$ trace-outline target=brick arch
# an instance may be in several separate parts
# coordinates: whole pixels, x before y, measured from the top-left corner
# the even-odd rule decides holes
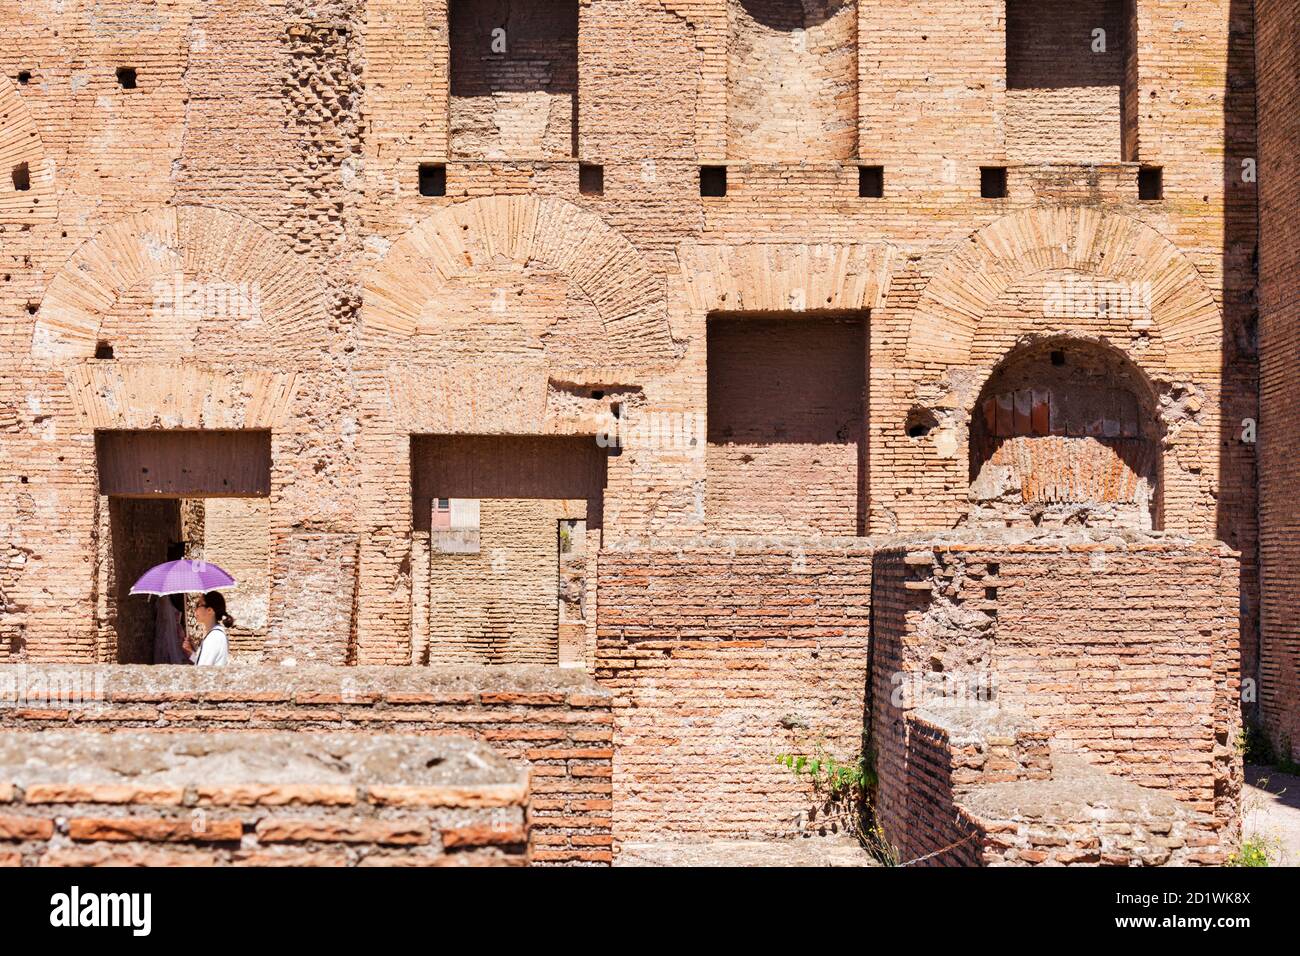
[[[476,198],[443,208],[415,225],[391,247],[367,281],[362,312],[363,336],[372,340],[381,337],[408,337],[416,334],[422,310],[448,281],[469,275],[500,257],[519,264],[538,263],[565,276],[594,305],[609,336],[646,363],[660,363],[675,357],[669,328],[663,281],[648,268],[638,250],[628,240],[595,215],[563,200],[518,196]]]
[[[25,222],[53,220],[57,215],[54,181],[54,162],[47,158],[38,128],[17,88],[8,77],[0,76],[0,222]],[[14,171],[21,166],[26,166],[29,184],[28,190],[16,190],[13,181]]]
[[[678,252],[687,303],[695,312],[727,311],[854,310],[882,308],[897,256],[897,248],[887,243],[748,243],[741,245],[690,242],[680,246]]]
[[[100,325],[122,295],[145,282],[177,274],[234,283],[256,284],[265,320],[273,326],[278,341],[310,350],[323,346],[327,320],[324,299],[324,284],[314,267],[283,245],[273,233],[249,219],[221,210],[196,205],[148,210],[112,224],[78,249],[52,280],[41,303],[33,335],[32,353],[37,359],[54,362],[94,357]],[[276,356],[249,356],[261,360]]]
[[[1067,269],[1115,280],[1150,282],[1152,325],[1166,346],[1168,368],[1180,371],[1218,373],[1222,316],[1210,290],[1193,265],[1176,246],[1150,226],[1129,217],[1086,207],[1058,207],[1027,210],[1009,215],[970,235],[948,258],[927,285],[913,313],[907,347],[908,361],[969,365],[976,333],[989,309],[1012,284],[1038,272]]]

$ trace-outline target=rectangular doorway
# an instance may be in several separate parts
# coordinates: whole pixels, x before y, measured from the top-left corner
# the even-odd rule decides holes
[[[260,431],[103,431],[96,433],[99,514],[96,556],[96,609],[97,657],[104,662],[142,664],[155,662],[155,619],[159,612],[156,599],[130,594],[131,587],[149,567],[175,558],[203,559],[219,565],[234,577],[238,586],[224,592],[235,624],[229,631],[232,660],[257,661],[267,634],[271,576],[270,489],[270,432]],[[197,637],[192,596],[183,602],[188,629]]]

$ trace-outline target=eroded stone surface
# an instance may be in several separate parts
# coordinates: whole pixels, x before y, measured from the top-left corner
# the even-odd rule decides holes
[[[212,786],[231,784],[309,784],[443,786],[515,783],[521,772],[486,745],[459,737],[342,734],[146,732],[47,731],[39,735],[0,733],[0,777],[20,787],[48,783],[102,784],[129,783],[138,785],[177,784]]]

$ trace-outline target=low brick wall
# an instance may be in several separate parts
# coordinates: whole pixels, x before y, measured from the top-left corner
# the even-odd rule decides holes
[[[1059,865],[1222,865],[1229,853],[1222,826],[1211,814],[1196,810],[1165,792],[1146,788],[1096,767],[1074,754],[1050,753],[1049,734],[1030,718],[1008,712],[992,704],[942,701],[919,707],[907,716],[907,778],[880,781],[892,807],[905,806],[904,816],[881,820],[901,864],[926,866]]]
[[[1070,754],[1056,759],[1052,779],[1006,782],[972,788],[960,795],[957,808],[967,826],[979,833],[981,865],[1221,866],[1226,863],[1233,847],[1230,838],[1211,815],[1193,810],[1164,792],[1147,789],[1108,773]]]
[[[10,665],[0,668],[0,729],[32,731],[66,727],[168,731],[203,729],[240,730],[349,731],[373,734],[463,735],[480,740],[532,772],[532,861],[536,864],[608,864],[612,859],[612,772],[613,738],[612,694],[581,672],[541,666],[412,668],[408,667],[248,667],[208,668],[145,666]]]
[[[83,866],[491,866],[527,864],[528,771],[468,738],[355,734],[231,733],[63,730],[40,734],[0,733],[0,865]]]
[[[870,605],[870,550],[862,539],[799,541],[697,539],[640,544],[602,551],[599,562],[597,678],[616,693],[615,834],[619,841],[692,839],[716,836],[785,836],[820,829],[809,788],[776,762],[777,754],[825,752],[849,760],[861,748]]]

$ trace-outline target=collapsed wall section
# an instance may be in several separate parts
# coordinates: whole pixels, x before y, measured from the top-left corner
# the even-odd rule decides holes
[[[927,796],[925,763],[942,766],[950,749],[946,741],[935,758],[936,721],[922,709],[958,700],[986,710],[984,721],[966,735],[996,747],[1019,747],[1025,735],[1050,735],[1051,767],[1087,763],[1140,803],[1148,790],[1162,794],[1165,817],[1176,811],[1225,847],[1235,840],[1239,826],[1238,663],[1236,632],[1237,561],[1222,545],[1166,536],[1106,536],[1099,532],[974,538],[956,535],[878,551],[873,576],[871,740],[880,786],[875,808],[883,828],[904,852],[925,853],[942,848],[915,837],[930,829],[959,839],[966,834],[952,826],[963,788],[1037,778],[1023,769],[1033,763],[1006,759],[992,766],[1001,777],[961,779],[950,764],[947,801]],[[1060,781],[1064,773],[1051,768],[1047,780]],[[1010,731],[986,723],[1010,720]]]

